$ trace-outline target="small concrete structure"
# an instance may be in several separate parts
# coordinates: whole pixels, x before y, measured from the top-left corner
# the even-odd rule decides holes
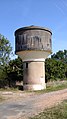
[[[45,60],[48,56],[49,55],[50,55],[52,51],[52,47],[51,38],[52,32],[48,29],[43,27],[33,26],[27,26],[29,27],[24,27],[19,29],[15,31],[15,46],[16,50],[15,51],[18,56],[19,54],[19,56],[23,61],[23,67],[24,71],[23,80],[23,89],[26,90],[39,90],[46,89],[45,74]]]

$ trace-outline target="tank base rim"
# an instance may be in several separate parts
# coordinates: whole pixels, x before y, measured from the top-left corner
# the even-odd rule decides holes
[[[46,83],[42,84],[29,84],[31,85],[27,84],[29,85],[25,84],[23,86],[23,90],[42,90],[46,89]]]

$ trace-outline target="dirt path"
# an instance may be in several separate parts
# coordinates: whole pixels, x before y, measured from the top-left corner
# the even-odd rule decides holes
[[[37,114],[45,109],[45,108],[53,106],[57,104],[66,99],[67,99],[67,89],[62,90],[48,93],[41,94],[31,93],[27,93],[21,92],[15,93],[9,92],[9,94],[5,92],[3,92],[3,95],[1,91],[0,94],[1,95],[2,95],[8,100],[4,102],[5,103],[0,104],[0,119],[28,119],[28,118]]]

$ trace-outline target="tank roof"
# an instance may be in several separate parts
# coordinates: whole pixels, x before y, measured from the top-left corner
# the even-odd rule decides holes
[[[17,33],[21,31],[30,30],[44,30],[50,32],[52,34],[51,30],[47,28],[38,26],[31,25],[31,26],[24,27],[20,28],[15,31],[15,36],[16,34]]]

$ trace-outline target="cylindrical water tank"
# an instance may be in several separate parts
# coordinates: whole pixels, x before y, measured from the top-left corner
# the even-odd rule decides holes
[[[41,27],[34,26],[30,26],[28,27],[24,27],[19,29],[15,31],[15,50],[16,54],[17,54],[24,60],[22,61],[33,60],[43,58],[45,58],[51,53],[52,49],[51,37],[52,33],[49,29]]]

